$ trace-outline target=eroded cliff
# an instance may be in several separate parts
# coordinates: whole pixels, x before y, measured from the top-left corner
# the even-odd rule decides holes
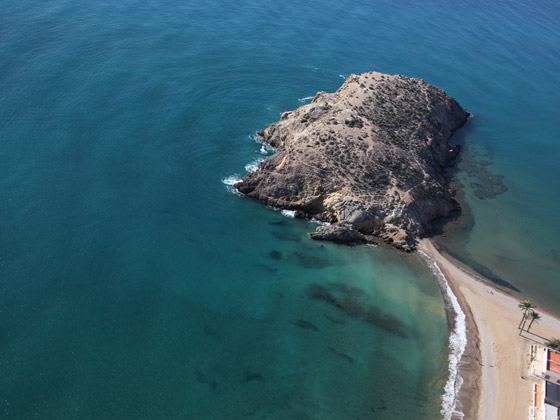
[[[318,92],[310,104],[282,114],[280,121],[272,124],[260,134],[263,140],[276,148],[276,152],[260,164],[257,171],[247,174],[235,187],[238,191],[267,205],[283,209],[295,210],[298,217],[314,218],[332,225],[319,227],[312,237],[342,243],[375,241],[376,237],[405,250],[413,249],[417,238],[424,236],[435,218],[448,215],[459,208],[445,171],[460,151],[458,147],[451,148],[448,142],[454,130],[466,122],[468,114],[457,102],[440,89],[430,85],[423,80],[373,72],[350,76],[335,93]]]

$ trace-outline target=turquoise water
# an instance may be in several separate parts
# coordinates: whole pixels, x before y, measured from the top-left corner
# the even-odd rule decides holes
[[[485,9],[479,25],[473,26],[470,18],[466,31],[476,30],[476,35],[464,40],[463,48],[477,53],[468,69],[471,73],[469,83],[464,87],[472,90],[467,94],[459,93],[458,99],[476,115],[460,135],[467,148],[456,179],[465,186],[463,201],[468,221],[460,220],[459,226],[448,225],[448,237],[438,240],[449,250],[482,274],[510,284],[510,290],[556,313],[560,312],[560,247],[557,240],[560,235],[560,197],[558,193],[560,185],[560,140],[558,136],[560,77],[556,69],[560,68],[560,30],[556,23],[560,17],[560,4],[556,2],[539,2],[527,6],[517,3],[503,3],[493,9]],[[481,189],[474,184],[487,184],[482,189],[493,189],[485,174],[468,172],[469,167],[481,168],[476,162],[490,163],[485,170],[495,175],[503,175],[502,183],[508,191],[493,198],[478,198],[475,191]]]
[[[450,244],[550,307],[559,293],[543,293],[542,288],[555,288],[557,215],[558,145],[554,123],[558,120],[558,3],[548,1],[524,3],[501,2],[381,1],[296,2],[292,1],[90,2],[4,0],[0,22],[0,417],[8,419],[366,419],[437,419],[446,378],[448,326],[442,298],[434,277],[418,258],[381,248],[347,248],[308,241],[306,234],[316,226],[292,219],[231,193],[222,180],[243,174],[245,165],[263,157],[251,136],[319,90],[334,91],[350,73],[374,70],[420,77],[444,89],[475,115],[465,135],[472,149],[491,154],[489,170],[504,174],[507,193],[479,201],[466,186],[466,197],[475,225]],[[525,266],[531,281],[514,266]],[[521,263],[501,263],[504,256]]]

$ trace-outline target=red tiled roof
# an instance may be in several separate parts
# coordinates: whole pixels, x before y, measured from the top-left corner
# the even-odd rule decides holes
[[[538,385],[535,385],[535,406],[539,408],[542,408],[542,386]]]
[[[553,373],[560,374],[560,354],[550,351],[549,350],[548,355],[547,370]]]

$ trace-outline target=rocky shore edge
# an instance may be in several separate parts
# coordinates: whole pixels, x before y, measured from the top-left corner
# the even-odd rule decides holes
[[[276,148],[276,152],[233,186],[241,193],[272,207],[294,211],[296,217],[320,220],[326,223],[309,236],[314,239],[347,244],[385,242],[397,248],[409,251],[415,249],[419,239],[428,236],[435,219],[452,215],[460,209],[455,197],[455,189],[446,172],[460,152],[460,146],[450,146],[449,141],[454,131],[466,123],[469,114],[452,98],[442,90],[422,80],[403,76],[372,72],[350,76],[335,93],[319,92],[308,105],[283,113],[280,120],[259,133],[263,141]]]

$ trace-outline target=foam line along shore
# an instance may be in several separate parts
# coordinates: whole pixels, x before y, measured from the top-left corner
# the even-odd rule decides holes
[[[532,401],[533,378],[528,377],[528,362],[531,344],[535,344],[534,340],[519,334],[518,326],[520,314],[518,298],[504,292],[483,279],[464,270],[449,257],[441,253],[430,240],[425,239],[420,242],[419,249],[435,261],[448,282],[466,315],[467,324],[466,329],[470,345],[459,364],[459,373],[465,382],[462,387],[466,392],[475,390],[466,399],[459,396],[466,418],[521,420],[527,418]],[[532,336],[551,339],[560,335],[560,319],[543,311],[542,320],[532,328]],[[467,410],[471,412],[471,416],[466,415]]]

